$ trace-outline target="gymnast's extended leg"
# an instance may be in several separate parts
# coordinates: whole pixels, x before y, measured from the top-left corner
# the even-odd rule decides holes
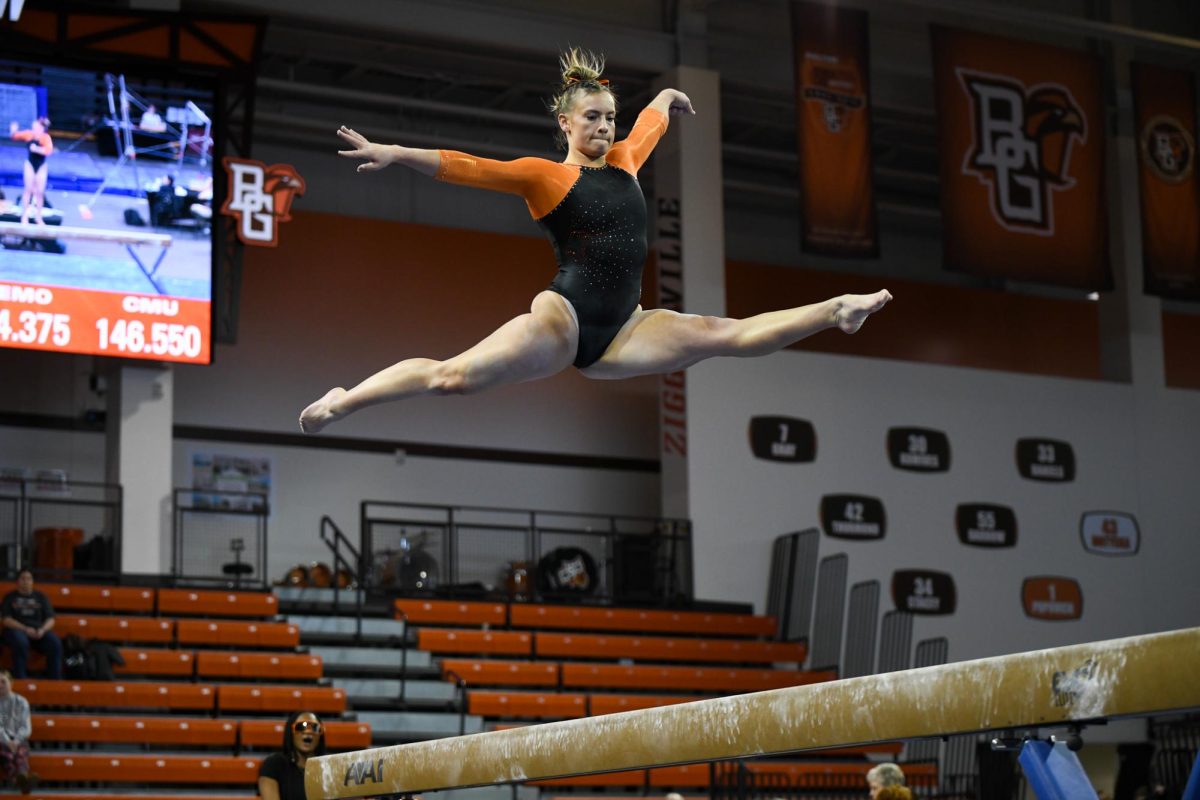
[[[638,310],[620,331],[599,361],[580,371],[587,377],[599,379],[619,379],[640,375],[673,372],[715,356],[751,357],[769,354],[820,331],[836,327],[847,333],[855,333],[870,314],[880,310],[892,297],[884,290],[870,295],[845,295],[816,304],[766,313],[740,320],[684,314],[662,309]]]
[[[478,392],[498,385],[517,383],[548,377],[570,366],[575,357],[578,339],[578,326],[566,301],[554,292],[544,291],[534,298],[530,312],[507,322],[483,341],[459,355],[444,361],[422,358],[407,359],[383,370],[349,390],[335,387],[301,413],[300,426],[305,433],[314,433],[350,413],[369,406],[426,394],[461,394]]]

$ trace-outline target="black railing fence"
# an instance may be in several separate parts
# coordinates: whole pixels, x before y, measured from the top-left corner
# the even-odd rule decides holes
[[[173,545],[172,577],[174,581],[188,583],[214,583],[249,588],[268,588],[267,561],[268,544],[267,525],[269,510],[266,496],[258,493],[200,490],[189,488],[176,488],[173,493],[172,533]]]
[[[686,520],[481,507],[449,506],[383,501],[365,501],[361,504],[360,585],[371,591],[401,595],[459,597],[503,596],[513,600],[560,600],[665,605],[688,602],[693,598],[691,528]]]
[[[122,488],[114,484],[70,480],[60,473],[29,478],[5,478],[0,481],[0,574],[14,575],[22,567],[30,567],[37,577],[52,580],[113,578],[121,572]]]

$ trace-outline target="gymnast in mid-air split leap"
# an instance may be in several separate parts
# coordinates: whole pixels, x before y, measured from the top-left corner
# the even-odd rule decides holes
[[[552,243],[559,269],[549,288],[535,296],[529,312],[511,320],[475,346],[445,361],[413,357],[392,365],[350,389],[334,388],[302,411],[299,425],[310,434],[353,412],[372,405],[428,394],[460,394],[549,377],[573,364],[586,378],[613,379],[677,371],[714,356],[750,357],[768,354],[832,326],[851,334],[892,298],[886,290],[867,295],[845,295],[814,304],[737,319],[692,315],[664,309],[643,309],[639,303],[643,268],[647,252],[647,206],[635,176],[667,128],[669,114],[695,114],[686,94],[666,88],[643,110],[625,140],[615,142],[616,95],[602,75],[603,59],[573,48],[561,57],[562,84],[551,106],[567,155],[561,163],[538,158],[496,161],[453,151],[420,149],[374,143],[345,126],[336,133],[352,148],[339,155],[362,160],[357,171],[375,171],[396,163],[444,181],[521,195]]]

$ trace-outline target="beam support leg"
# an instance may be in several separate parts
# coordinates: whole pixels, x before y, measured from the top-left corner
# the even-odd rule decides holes
[[[1078,758],[1063,742],[1051,743],[1038,740],[1028,740],[1024,745],[1019,756],[1019,761],[1031,788],[1039,800],[1096,800],[1097,795]]]

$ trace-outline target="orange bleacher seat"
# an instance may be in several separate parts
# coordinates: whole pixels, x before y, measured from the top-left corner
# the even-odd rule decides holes
[[[29,800],[83,800],[86,796],[87,800],[257,800],[258,795],[248,795],[244,793],[234,794],[218,794],[214,793],[194,794],[177,793],[173,792],[161,794],[139,792],[126,794],[105,792],[91,792],[86,795],[71,792],[53,793],[38,791],[29,796]]]
[[[28,679],[14,681],[14,690],[26,697],[31,706],[80,706],[89,707],[154,708],[176,710],[210,710],[214,707],[215,689],[212,685],[183,683],[85,681]]]
[[[511,718],[518,717],[553,718],[578,718],[587,716],[586,696],[577,694],[553,693],[482,691],[468,691],[468,711],[472,714],[489,717]]]
[[[193,651],[183,650],[156,650],[124,647],[117,649],[125,661],[125,666],[114,666],[114,673],[122,675],[136,675],[190,677],[194,674],[195,664]]]
[[[654,787],[693,788],[707,788],[710,784],[710,772],[708,764],[693,764],[677,766],[656,768],[648,770],[649,776],[649,784]]]
[[[705,699],[692,696],[629,695],[604,694],[591,694],[589,698],[589,708],[591,715],[596,716],[627,711],[671,705]]]
[[[135,612],[152,613],[154,608],[154,590],[148,588],[103,586],[97,585],[40,583],[34,587],[48,598],[55,610],[123,612]],[[0,598],[16,588],[15,582],[0,582]]]
[[[226,677],[315,680],[323,676],[323,665],[320,657],[303,654],[212,651],[200,650],[196,655],[196,674],[201,677]]]
[[[744,763],[747,769],[754,774],[770,774],[786,777],[790,785],[815,788],[832,787],[861,787],[867,773],[874,765],[871,761],[848,762],[820,761],[802,762],[753,761]],[[915,786],[933,785],[930,780],[936,780],[936,763],[923,764],[902,764],[907,784]]]
[[[81,782],[150,783],[226,784],[256,785],[260,759],[244,757],[202,756],[54,754],[35,753],[30,754],[30,769],[42,776],[52,776],[57,781]]]
[[[347,706],[344,690],[328,687],[296,686],[271,686],[226,684],[218,687],[217,696],[217,708],[221,711],[258,711],[291,712],[298,709],[308,710],[319,713],[342,713]]]
[[[442,676],[447,679],[454,678],[447,673],[453,672],[471,686],[557,686],[559,678],[559,664],[552,662],[541,662],[494,660],[442,659]]]
[[[262,622],[251,622],[235,620],[191,620],[181,619],[176,622],[177,639],[180,645],[199,645],[245,647],[282,647],[295,648],[299,643],[299,629],[294,625],[286,623]]]
[[[418,631],[418,649],[436,653],[450,653],[504,655],[529,655],[531,651],[532,635],[528,633],[454,629],[431,629],[423,628]]]
[[[608,664],[563,663],[562,668],[562,685],[569,687],[587,687],[692,690],[712,690],[736,692],[758,691],[813,683],[836,679],[836,673],[831,671],[811,671],[669,667],[645,665],[629,666]]]
[[[745,637],[774,636],[777,623],[773,617],[709,612],[595,608],[590,607],[513,604],[510,610],[510,622],[513,627],[584,630],[589,631],[646,631],[651,632],[713,634]]]
[[[606,786],[617,787],[644,786],[647,778],[645,769],[614,772],[531,781],[528,785],[535,786],[558,787],[571,787],[576,786],[599,787]]]
[[[238,617],[271,617],[276,615],[278,607],[277,599],[273,594],[264,592],[236,592],[212,590],[160,589],[158,593],[158,613],[163,614]]]
[[[804,662],[807,647],[801,643],[785,643],[715,639],[621,636],[580,634],[540,633],[535,634],[534,649],[538,656],[620,659],[740,663]]]
[[[60,614],[56,616],[55,631],[61,637],[73,633],[88,639],[97,639],[109,642],[171,643],[174,637],[174,620],[150,618],[129,618],[114,616],[81,616]]]
[[[114,743],[168,745],[200,745],[234,747],[237,740],[237,725],[235,721],[207,719],[184,719],[165,717],[132,717],[73,715],[49,715],[33,714],[31,741],[75,743]]]
[[[396,599],[395,604],[396,619],[406,618],[411,623],[473,625],[490,625],[503,626],[508,621],[505,604],[478,602],[461,602],[446,600],[426,600]]]
[[[369,748],[373,742],[369,724],[358,722],[323,721],[327,749],[333,750],[350,750]],[[285,720],[245,720],[240,723],[240,742],[243,747],[252,747],[268,749],[279,749],[283,739],[283,729]]]

